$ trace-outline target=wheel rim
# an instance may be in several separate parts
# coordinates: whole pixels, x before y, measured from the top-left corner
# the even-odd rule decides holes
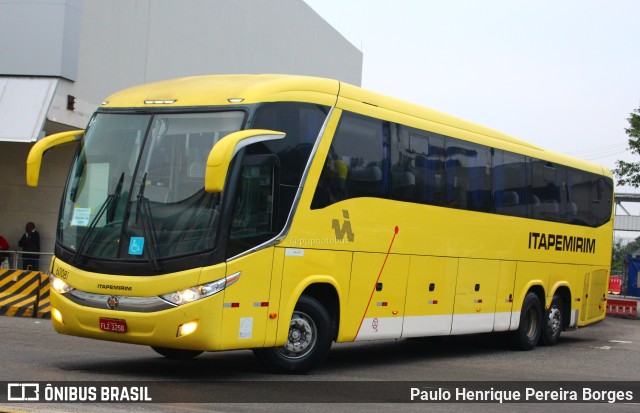
[[[526,334],[528,338],[532,339],[536,336],[538,329],[538,319],[536,310],[534,307],[530,307],[527,312],[527,332]]]
[[[561,328],[561,313],[560,309],[556,307],[552,307],[549,311],[548,315],[547,324],[547,333],[552,337],[558,334]]]
[[[276,350],[285,357],[292,359],[298,359],[303,357],[313,350],[316,343],[317,335],[317,328],[315,322],[306,314],[299,312],[294,312],[291,321],[287,343],[282,347],[278,347]]]

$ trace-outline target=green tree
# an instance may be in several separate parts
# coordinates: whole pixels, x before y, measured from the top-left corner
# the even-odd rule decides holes
[[[616,168],[612,171],[618,179],[617,185],[628,185],[636,188],[640,187],[640,162],[627,162],[619,160],[616,163]],[[640,156],[640,108],[633,110],[628,120],[630,127],[624,129],[629,138],[628,142],[631,152]]]
[[[623,245],[623,240],[619,239],[615,239],[614,241],[612,253],[611,270],[612,273],[622,273],[624,268],[624,261],[628,254],[630,254],[640,249],[640,237],[638,237],[633,241],[629,242]]]

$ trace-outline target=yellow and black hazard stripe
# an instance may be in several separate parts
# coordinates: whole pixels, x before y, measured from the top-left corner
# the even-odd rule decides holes
[[[7,270],[0,270],[0,315],[27,317],[33,317],[37,316],[41,313],[44,317],[48,310],[48,291],[43,295],[40,290],[44,291],[43,285],[48,286],[48,278],[43,283],[43,274],[37,271]]]
[[[38,293],[37,316],[39,318],[50,318],[50,304],[49,300],[50,294],[50,287],[49,276],[41,273],[40,276],[40,284]]]

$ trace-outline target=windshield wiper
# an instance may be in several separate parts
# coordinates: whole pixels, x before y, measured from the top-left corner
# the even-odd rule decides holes
[[[156,251],[157,241],[155,229],[153,223],[152,214],[148,198],[144,197],[144,192],[146,184],[147,172],[145,172],[137,197],[136,218],[136,223],[138,223],[138,219],[141,218],[144,238],[150,242],[144,244],[147,245],[149,260],[155,270],[157,271],[162,269],[157,259]]]
[[[90,223],[73,257],[72,258],[72,264],[76,264],[78,259],[82,254],[88,242],[90,234],[93,234],[96,226],[105,211],[109,210],[107,217],[107,222],[113,221],[113,217],[116,207],[123,185],[124,177],[124,172],[122,172],[113,194],[109,194]]]
[[[123,185],[124,177],[124,172],[122,172],[113,195],[112,200],[108,208],[107,217],[107,222],[112,222],[114,218],[115,213],[122,189]]]

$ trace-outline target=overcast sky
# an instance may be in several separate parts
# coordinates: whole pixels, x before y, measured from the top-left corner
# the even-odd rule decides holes
[[[630,113],[640,106],[640,0],[393,0],[304,0],[321,16],[361,51],[364,56],[362,87],[448,113],[499,130],[543,147],[599,163],[613,169],[616,159],[635,160],[626,150],[628,138],[624,131]],[[640,192],[629,188],[615,188],[619,191]]]

